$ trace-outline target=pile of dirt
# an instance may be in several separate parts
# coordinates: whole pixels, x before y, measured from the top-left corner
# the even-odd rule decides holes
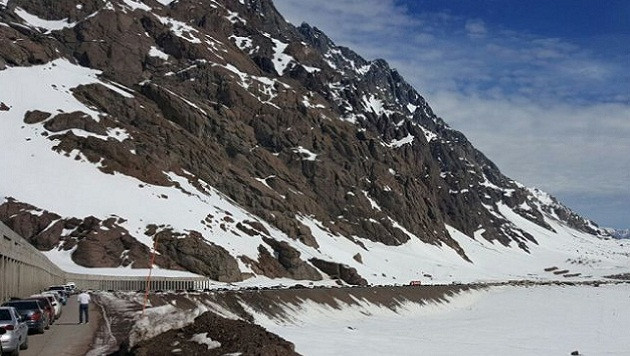
[[[228,319],[211,312],[207,312],[196,318],[193,324],[177,330],[171,330],[158,336],[140,343],[127,352],[128,355],[146,356],[161,355],[219,355],[232,354],[270,356],[299,355],[295,352],[293,344],[267,331],[260,326],[246,321]]]

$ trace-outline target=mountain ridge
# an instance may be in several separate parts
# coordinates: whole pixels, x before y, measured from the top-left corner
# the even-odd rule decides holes
[[[555,222],[603,241],[607,233],[539,190],[527,188],[508,178],[461,134],[437,117],[423,97],[383,60],[367,61],[348,48],[339,47],[318,29],[305,24],[295,27],[285,22],[270,1],[132,1],[45,2],[12,0],[1,4],[0,29],[7,39],[0,50],[0,67],[8,79],[18,69],[42,70],[59,99],[77,101],[71,108],[25,104],[23,113],[14,114],[19,95],[2,100],[21,125],[2,128],[20,133],[27,127],[58,156],[96,167],[103,187],[119,186],[108,181],[126,178],[138,180],[132,185],[156,192],[138,199],[164,204],[164,211],[153,212],[152,221],[143,221],[141,209],[124,209],[113,203],[106,209],[96,202],[79,209],[43,199],[18,184],[2,192],[5,201],[0,207],[0,218],[39,248],[64,254],[81,267],[146,267],[153,240],[159,240],[157,265],[163,268],[187,270],[229,283],[257,276],[317,280],[326,275],[355,283],[368,283],[358,270],[365,267],[358,256],[372,243],[394,247],[416,242],[451,249],[467,263],[474,260],[453,236],[452,228],[473,239],[530,252],[539,242],[533,231],[513,223],[512,213],[549,234],[559,233]],[[353,252],[340,259],[325,253],[321,229],[325,236],[342,236],[350,242]],[[256,238],[249,247],[231,245],[230,238]],[[171,217],[168,212],[187,206],[191,217]],[[62,84],[64,73],[77,73],[77,82]],[[95,200],[104,201],[108,198],[92,192]],[[82,194],[66,187],[66,195]]]

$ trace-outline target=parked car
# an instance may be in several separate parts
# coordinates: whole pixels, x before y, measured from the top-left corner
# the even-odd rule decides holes
[[[0,336],[5,334],[6,332],[7,331],[3,328],[0,328]],[[4,353],[1,343],[0,344],[0,355],[4,355]]]
[[[66,289],[50,289],[53,288],[57,288],[55,287],[49,287],[47,291],[44,292],[53,292],[58,294],[61,300],[62,305],[66,305],[68,297],[68,295],[65,290]]]
[[[61,310],[61,305],[53,295],[47,294],[35,294],[37,295],[32,295],[28,298],[35,298],[44,297],[48,299],[51,304],[53,308],[54,314],[54,320],[58,320],[61,315],[62,309]]]
[[[55,315],[55,311],[54,307],[48,298],[44,296],[34,296],[36,297],[23,298],[26,300],[38,300],[43,307],[48,316],[49,321],[49,325],[53,324],[56,318]]]
[[[24,318],[18,314],[17,310],[13,307],[0,307],[0,329],[7,331],[0,338],[3,353],[7,353],[10,355],[19,355],[19,351],[28,348],[28,326],[26,323]]]
[[[40,294],[46,295],[50,295],[54,296],[56,301],[58,302],[60,306],[63,305],[65,305],[64,301],[65,301],[61,296],[61,294],[57,291],[45,291]]]
[[[65,286],[59,285],[54,285],[56,286],[52,286],[48,287],[48,291],[56,291],[63,295],[66,299],[66,301],[70,294],[68,290]]]
[[[39,333],[44,333],[44,329],[49,328],[49,323],[48,314],[46,313],[44,308],[38,300],[12,300],[3,304],[2,306],[9,306],[15,308],[20,316],[25,319],[29,330],[35,331]]]

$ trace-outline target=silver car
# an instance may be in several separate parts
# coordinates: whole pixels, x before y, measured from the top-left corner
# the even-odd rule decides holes
[[[49,288],[48,290],[43,292],[42,294],[47,293],[55,293],[59,296],[60,302],[61,300],[62,305],[66,305],[68,296],[65,291],[66,290],[51,289]]]
[[[28,327],[26,323],[18,313],[16,309],[12,307],[0,307],[0,327],[6,331],[0,338],[3,354],[15,355],[19,355],[19,351],[28,348]]]
[[[0,336],[5,334],[6,332],[7,331],[3,328],[0,328]],[[1,341],[0,343],[0,355],[3,355],[4,353],[1,345]]]

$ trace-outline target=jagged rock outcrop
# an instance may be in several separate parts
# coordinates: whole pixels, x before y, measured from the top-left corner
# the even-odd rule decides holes
[[[367,285],[367,280],[359,275],[355,268],[350,267],[342,264],[328,261],[321,260],[321,259],[314,258],[309,260],[311,262],[319,269],[330,276],[332,278],[341,280],[351,285],[358,285],[363,286]]]
[[[38,212],[33,214],[29,211],[36,210],[33,206],[10,199],[6,202],[0,205],[0,219],[12,229],[40,250],[50,250],[60,242],[59,236],[59,226],[47,232],[47,228],[61,217],[51,212]],[[57,234],[49,232],[57,230]]]
[[[224,248],[208,242],[204,240],[200,233],[192,231],[185,237],[179,236],[168,230],[164,230],[155,234],[155,239],[157,242],[157,250],[163,255],[167,256],[179,265],[192,272],[209,277],[215,280],[223,282],[233,282],[243,280],[236,259],[229,254]]]

